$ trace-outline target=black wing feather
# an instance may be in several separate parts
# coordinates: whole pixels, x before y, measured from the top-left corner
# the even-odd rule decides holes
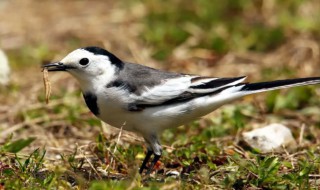
[[[230,78],[218,78],[206,83],[199,85],[195,86],[191,86],[190,88],[195,89],[205,89],[216,88],[224,86],[239,80],[245,78],[245,76],[240,76],[242,77]]]

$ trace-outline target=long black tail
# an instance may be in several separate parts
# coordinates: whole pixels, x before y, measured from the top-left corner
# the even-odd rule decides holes
[[[243,87],[239,90],[242,91],[250,92],[247,94],[256,93],[278,89],[294,87],[299,86],[311,85],[318,84],[320,83],[320,77],[311,77],[307,78],[301,78],[291,79],[279,80],[267,82],[264,82],[241,84],[236,85],[239,86],[243,85]]]

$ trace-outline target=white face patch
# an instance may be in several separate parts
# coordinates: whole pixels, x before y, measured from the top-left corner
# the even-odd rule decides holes
[[[64,58],[60,62],[71,68],[66,70],[77,79],[80,83],[82,89],[87,90],[89,86],[93,86],[99,84],[103,84],[111,81],[114,75],[116,68],[109,60],[109,57],[105,55],[98,55],[88,51],[84,49],[77,49],[70,53]],[[88,59],[88,61],[83,61],[84,59]]]
[[[70,53],[64,58],[60,61],[63,63],[66,64],[70,64],[79,63],[77,62],[81,60],[80,59],[84,58],[88,58],[88,59],[92,57],[93,55],[95,55],[90,52],[86,51],[82,49],[78,49],[76,50],[75,50]]]

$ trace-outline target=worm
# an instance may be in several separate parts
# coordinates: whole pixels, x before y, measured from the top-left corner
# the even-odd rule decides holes
[[[51,93],[51,86],[48,76],[48,70],[44,68],[43,71],[43,79],[44,83],[45,93],[46,104],[50,103],[49,102],[49,100]]]

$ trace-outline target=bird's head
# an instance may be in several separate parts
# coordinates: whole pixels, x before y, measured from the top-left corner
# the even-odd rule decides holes
[[[115,72],[123,67],[123,62],[113,54],[102,48],[96,47],[86,47],[84,48],[80,48],[75,50],[70,53],[60,61],[44,65],[43,67],[47,69],[49,72],[58,71],[67,71],[77,79],[81,83],[89,83],[98,79],[104,79],[106,83],[108,80],[112,80],[113,76],[114,76]]]

